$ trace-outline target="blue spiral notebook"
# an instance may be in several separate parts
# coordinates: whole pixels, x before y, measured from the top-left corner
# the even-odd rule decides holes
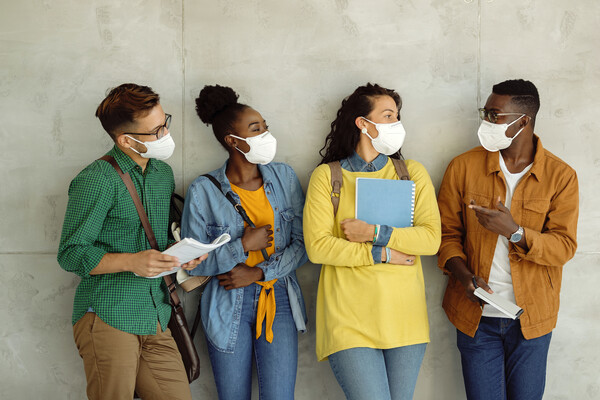
[[[356,191],[355,212],[356,218],[364,221],[370,224],[380,224],[400,228],[413,226],[414,218],[415,194],[415,181],[366,178],[356,178]]]

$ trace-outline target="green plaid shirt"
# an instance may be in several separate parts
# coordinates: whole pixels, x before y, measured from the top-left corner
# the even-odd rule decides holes
[[[132,199],[124,183],[112,165],[105,161],[96,160],[79,173],[70,184],[68,203],[57,258],[61,268],[79,275],[82,279],[75,293],[72,321],[73,325],[91,308],[104,322],[117,329],[137,335],[156,334],[157,321],[165,331],[171,314],[171,309],[167,290],[162,278],[150,279],[136,276],[130,272],[95,275],[89,275],[106,253],[134,253],[151,249]],[[115,146],[107,154],[113,156],[123,171],[130,174],[148,216],[160,249],[166,249],[168,242],[168,227],[170,198],[175,186],[172,168],[162,161],[150,159],[144,172],[130,157]]]

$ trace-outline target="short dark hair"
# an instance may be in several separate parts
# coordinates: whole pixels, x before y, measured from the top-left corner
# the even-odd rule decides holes
[[[143,115],[159,104],[160,96],[147,86],[142,86],[132,83],[124,83],[110,90],[105,98],[98,107],[95,114],[100,120],[103,127],[114,141],[116,138],[116,130],[124,124],[131,123],[137,118]]]
[[[497,84],[493,86],[493,93],[500,95],[507,95],[511,96],[511,102],[518,107],[519,111],[524,113],[532,118],[532,126],[534,126],[537,113],[540,107],[540,100],[538,91],[535,85],[529,81],[521,79],[517,79],[513,80],[508,80]]]
[[[355,119],[360,116],[367,117],[373,110],[376,98],[382,96],[390,96],[394,101],[399,111],[402,106],[402,101],[398,93],[391,89],[388,89],[376,84],[367,83],[366,85],[358,87],[353,93],[342,101],[341,108],[338,110],[336,118],[331,124],[331,128],[330,132],[326,138],[325,144],[319,153],[322,157],[320,164],[324,164],[334,161],[338,161],[348,157],[353,154],[360,139],[361,132],[357,127],[355,123]],[[402,158],[401,152],[399,151],[389,157],[396,158]]]
[[[238,119],[240,113],[250,106],[238,102],[238,94],[231,88],[226,86],[222,86],[218,85],[207,85],[200,91],[199,96],[195,99],[197,116],[207,125],[212,124],[214,134],[216,138],[227,151],[228,147],[225,141],[225,137],[234,131],[233,125]]]

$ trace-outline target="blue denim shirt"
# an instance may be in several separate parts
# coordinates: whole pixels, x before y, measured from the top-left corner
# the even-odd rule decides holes
[[[295,271],[300,266],[309,261],[304,246],[302,223],[304,195],[298,179],[291,167],[281,162],[258,166],[263,179],[265,193],[274,211],[274,242],[275,250],[269,259],[255,266],[263,269],[265,281],[276,279],[283,280],[287,288],[293,316],[298,330],[305,331],[307,321],[304,301]],[[190,237],[205,243],[211,242],[223,233],[227,233],[232,237],[230,242],[211,252],[206,260],[189,273],[192,275],[215,275],[228,272],[239,263],[244,263],[248,256],[244,251],[241,240],[244,230],[244,224],[241,217],[223,193],[230,193],[239,204],[239,196],[233,191],[225,173],[227,162],[219,169],[209,173],[221,183],[222,192],[206,177],[200,176],[190,185],[186,197],[182,220],[182,237]],[[223,352],[233,353],[236,343],[240,322],[242,303],[245,288],[226,290],[220,286],[218,279],[212,279],[207,285],[202,295],[201,312],[204,331],[213,346]]]
[[[355,151],[351,156],[341,160],[340,163],[342,168],[351,172],[373,172],[381,170],[388,163],[388,157],[383,154],[379,154],[372,162],[368,163],[361,158]],[[388,243],[391,237],[393,231],[393,227],[386,225],[380,225],[379,231],[376,242],[373,243],[372,252],[373,259],[375,264],[381,263],[381,256],[382,250]]]

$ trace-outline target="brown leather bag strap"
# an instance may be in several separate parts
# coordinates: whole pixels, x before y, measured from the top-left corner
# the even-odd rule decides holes
[[[171,303],[174,308],[181,308],[181,302],[178,295],[176,291],[175,281],[172,279],[170,275],[166,275],[162,277],[167,286],[167,288],[169,292]]]
[[[153,249],[158,250],[158,245],[154,234],[144,208],[133,182],[129,174],[130,173],[124,173],[116,161],[113,156],[105,155],[99,159],[109,162],[117,171],[120,177],[121,177],[131,196],[150,244]]]
[[[410,180],[410,176],[404,160],[393,158],[391,158],[395,168],[398,176],[400,180]]]
[[[341,165],[339,161],[334,161],[327,164],[331,171],[331,178],[332,190],[330,195],[334,210],[334,216],[336,215],[339,207],[340,196],[343,183],[343,179]]]
[[[149,220],[130,175],[128,173],[124,173],[114,158],[108,154],[99,159],[109,162],[115,169],[123,181],[129,192],[134,203],[146,235],[151,246],[154,250],[158,250],[158,244],[150,224]],[[176,308],[181,307],[179,298],[176,292],[176,288],[174,282],[169,275],[163,277],[169,291],[172,306]]]
[[[337,214],[339,206],[341,190],[343,183],[342,169],[339,161],[336,161],[327,163],[331,171],[331,186],[332,184],[331,199],[334,210],[334,216]],[[391,158],[398,176],[402,180],[410,180],[410,176],[408,170],[404,161],[400,159]]]

